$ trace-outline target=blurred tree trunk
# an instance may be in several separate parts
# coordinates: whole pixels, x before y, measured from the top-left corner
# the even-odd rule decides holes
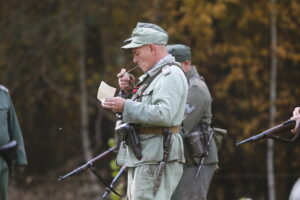
[[[275,0],[271,0],[271,14],[270,19],[271,25],[270,29],[271,45],[271,66],[270,87],[270,127],[274,126],[276,111],[276,91],[277,63],[277,56],[276,52],[277,40],[276,19]],[[268,180],[268,184],[269,200],[276,200],[275,182],[274,173],[274,142],[272,139],[268,139],[267,144],[267,166]]]
[[[85,61],[85,50],[84,29],[84,21],[85,20],[81,19],[79,24],[80,28],[79,30],[80,38],[78,42],[79,42],[79,71],[80,91],[80,115],[81,115],[80,119],[81,134],[83,149],[84,156],[86,161],[90,160],[92,157],[92,153],[90,147],[90,145],[88,127],[89,120],[88,119],[88,113],[87,92],[86,80]]]
[[[80,10],[78,18],[78,25],[79,27],[78,34],[79,62],[79,73],[80,95],[80,130],[81,134],[83,151],[84,157],[86,161],[90,160],[94,157],[93,156],[89,134],[88,128],[89,122],[88,115],[89,117],[88,108],[87,86],[86,83],[86,56],[85,33],[85,14],[84,3],[78,0],[79,4],[79,10]],[[89,174],[89,178],[92,183],[90,188],[92,188],[96,193],[100,193],[100,188],[98,186],[96,177],[91,173],[87,173]]]

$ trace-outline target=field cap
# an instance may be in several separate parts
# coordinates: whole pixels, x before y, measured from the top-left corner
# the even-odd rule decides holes
[[[187,60],[191,61],[191,52],[190,47],[185,45],[179,44],[175,44],[171,45],[167,45],[167,49],[170,54],[174,56],[176,61],[179,62],[183,62]]]
[[[138,22],[136,26],[137,29],[137,27],[142,28],[151,28],[158,31],[162,32],[168,35],[168,33],[163,29],[159,26],[155,24],[150,23]],[[130,42],[132,39],[132,37],[129,38],[125,40],[124,39],[124,43]]]
[[[168,35],[162,28],[163,32],[159,31],[154,28],[153,28],[154,23],[152,26],[152,27],[138,27],[138,26],[134,29],[132,33],[131,38],[128,39],[129,43],[121,47],[121,48],[126,49],[128,49],[140,47],[144,45],[149,44],[166,45],[168,41]]]

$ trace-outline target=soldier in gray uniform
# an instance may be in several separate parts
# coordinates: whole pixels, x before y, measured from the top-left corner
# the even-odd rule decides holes
[[[138,143],[141,148],[141,155],[137,154],[130,142],[126,144],[126,139],[121,143],[117,158],[117,165],[128,166],[128,181],[127,196],[129,200],[169,200],[176,188],[182,175],[184,160],[183,140],[179,133],[179,127],[183,119],[188,87],[187,80],[181,68],[179,63],[175,62],[175,58],[167,52],[166,46],[168,39],[167,32],[158,30],[152,26],[143,27],[137,26],[133,31],[128,44],[121,47],[124,49],[131,49],[133,54],[133,60],[144,73],[139,79],[138,83],[134,85],[134,77],[123,69],[118,75],[121,92],[121,96],[106,99],[102,104],[103,107],[122,113],[122,118],[123,122],[126,126],[133,127],[138,136]]]
[[[15,140],[17,144],[15,159],[12,161],[16,164],[22,166],[27,165],[27,160],[25,151],[24,146],[22,134],[19,125],[13,104],[10,97],[8,89],[1,85],[0,86],[0,148],[9,143],[10,141]],[[0,200],[7,200],[7,194],[9,174],[9,169],[7,160],[1,152],[0,157]]]
[[[211,108],[211,101],[212,101],[210,93],[204,80],[198,73],[196,67],[191,65],[191,52],[190,47],[179,44],[167,46],[168,51],[175,57],[176,61],[180,62],[188,80],[189,85],[187,101],[185,108],[185,115],[183,123],[182,135],[184,139],[185,153],[186,162],[182,178],[175,194],[173,195],[172,200],[178,199],[179,200],[205,200],[208,192],[210,183],[217,167],[218,160],[216,143],[213,137],[209,147],[208,156],[205,158],[203,167],[200,171],[198,178],[195,177],[199,166],[200,157],[203,150],[211,132],[209,131],[212,117]],[[195,138],[202,140],[195,143]]]

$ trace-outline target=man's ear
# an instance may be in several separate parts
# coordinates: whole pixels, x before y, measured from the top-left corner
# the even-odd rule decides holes
[[[191,63],[191,61],[190,60],[186,60],[184,61],[186,65],[190,65]]]
[[[156,52],[156,48],[154,44],[149,44],[148,47],[149,45],[150,54],[153,56],[155,56],[157,51]]]
[[[181,63],[183,71],[186,72],[190,69],[187,69],[190,67],[188,67],[190,63],[190,61],[186,60],[185,61]]]
[[[149,44],[149,47],[152,54],[155,50],[155,48],[154,44]]]
[[[184,60],[186,61],[182,62],[182,64],[184,68],[184,69],[188,67],[186,66],[190,63],[189,62],[188,60]]]

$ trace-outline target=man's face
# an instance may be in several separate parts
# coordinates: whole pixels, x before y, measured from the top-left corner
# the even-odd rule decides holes
[[[140,47],[132,49],[133,57],[133,62],[139,66],[142,70],[143,72],[147,72],[153,65],[153,49],[149,46],[151,45],[145,45]]]

